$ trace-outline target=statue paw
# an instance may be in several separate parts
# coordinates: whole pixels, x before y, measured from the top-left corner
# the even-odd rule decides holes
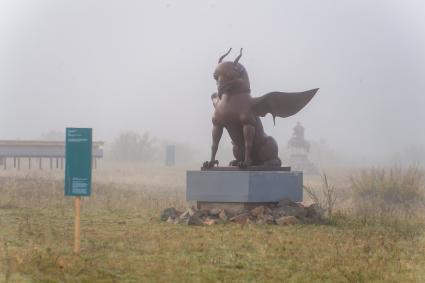
[[[213,161],[208,161],[204,162],[202,168],[201,168],[202,170],[209,169],[214,167],[214,165],[218,165],[217,166],[219,165],[219,161],[217,160],[211,160]]]
[[[229,166],[239,166],[239,163],[242,161],[237,160],[233,160],[229,162]]]
[[[252,165],[252,161],[240,161],[238,164],[239,168],[244,169]]]

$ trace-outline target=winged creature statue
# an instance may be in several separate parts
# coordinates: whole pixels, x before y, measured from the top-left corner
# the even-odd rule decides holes
[[[218,64],[214,72],[214,78],[217,84],[217,91],[211,97],[215,109],[212,119],[212,138],[211,157],[209,161],[204,162],[202,169],[206,170],[218,165],[216,155],[224,127],[229,134],[233,145],[233,154],[235,158],[229,165],[244,168],[252,166],[281,167],[281,161],[278,156],[278,146],[274,138],[265,134],[262,123],[259,117],[263,117],[269,113],[272,115],[274,123],[276,117],[288,117],[297,113],[311,100],[319,89],[314,89],[302,92],[293,93],[277,92],[271,92],[259,97],[251,97],[250,84],[248,74],[243,65],[239,63],[242,53],[242,48],[238,57],[233,61],[222,61],[230,53],[231,47],[228,52],[219,58]]]

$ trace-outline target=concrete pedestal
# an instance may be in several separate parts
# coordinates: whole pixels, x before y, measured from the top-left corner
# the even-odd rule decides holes
[[[295,171],[291,172],[283,171],[250,171],[246,170],[240,171],[221,171],[217,170],[211,171],[187,171],[187,186],[186,195],[188,201],[196,201],[200,204],[206,205],[215,203],[215,207],[219,203],[224,206],[224,203],[241,204],[245,206],[261,205],[263,203],[275,203],[284,198],[288,198],[294,201],[299,202],[303,200],[303,177],[302,172]]]

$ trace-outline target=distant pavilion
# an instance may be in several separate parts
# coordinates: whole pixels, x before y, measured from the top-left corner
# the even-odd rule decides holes
[[[35,160],[38,165],[38,169],[42,170],[46,160],[48,160],[50,169],[56,168],[57,169],[63,169],[65,156],[65,141],[28,140],[0,140],[0,165],[6,170],[9,164],[13,161],[13,168],[21,169],[21,159],[27,159],[28,170],[32,168],[32,161]],[[96,141],[92,143],[92,157],[93,167],[97,168],[97,159],[103,158],[103,149],[104,141]]]

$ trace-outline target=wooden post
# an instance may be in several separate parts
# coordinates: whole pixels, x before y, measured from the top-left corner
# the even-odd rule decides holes
[[[18,157],[18,170],[20,170],[20,157]]]
[[[13,157],[13,167],[16,168],[16,157]]]
[[[28,168],[31,169],[31,157],[29,157],[28,160]]]
[[[52,158],[50,156],[50,168],[52,171]]]
[[[40,156],[39,161],[39,169],[42,170],[42,159]]]
[[[4,160],[4,170],[8,169],[7,168],[7,157],[5,157]]]
[[[80,196],[76,196],[75,199],[75,222],[74,241],[74,253],[79,254],[80,252],[80,216],[81,202],[81,198]]]

